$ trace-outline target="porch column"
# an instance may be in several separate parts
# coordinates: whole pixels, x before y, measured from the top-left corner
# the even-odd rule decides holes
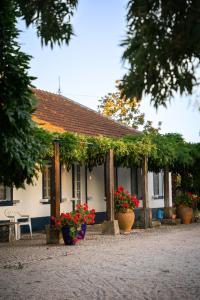
[[[143,228],[147,228],[152,227],[152,211],[150,207],[149,208],[148,190],[148,162],[147,157],[145,157],[143,158],[142,167],[142,189],[143,201],[142,218],[142,226]]]
[[[59,142],[58,140],[54,140],[53,144],[54,146],[54,156],[52,160],[52,169],[51,188],[51,210],[50,214],[52,218],[52,216],[59,217],[60,215],[60,147]]]
[[[113,151],[114,150],[110,149],[107,154],[106,159],[106,180],[105,185],[106,199],[106,208],[107,220],[102,223],[102,233],[105,234],[116,235],[120,233],[119,230],[118,221],[114,219],[114,156]]]
[[[109,149],[109,150],[106,157],[106,206],[107,220],[109,221],[113,221],[114,219],[114,158],[113,149]]]
[[[170,219],[172,216],[172,207],[170,207],[169,196],[169,172],[167,167],[164,171],[164,211],[165,219]]]
[[[54,156],[52,160],[51,184],[51,190],[50,211],[50,217],[54,216],[55,217],[59,217],[60,215],[60,148],[59,141],[55,139],[53,143],[54,147]],[[63,243],[60,232],[54,229],[52,220],[51,219],[50,224],[51,225],[46,225],[46,232],[47,244],[58,244]]]

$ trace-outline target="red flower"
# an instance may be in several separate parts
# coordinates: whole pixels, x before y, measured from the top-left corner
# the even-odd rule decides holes
[[[118,192],[122,193],[124,190],[123,186],[119,186],[118,188]]]
[[[87,216],[84,216],[83,218],[83,222],[86,223],[87,221]]]
[[[88,204],[86,203],[84,203],[84,211],[88,210]]]

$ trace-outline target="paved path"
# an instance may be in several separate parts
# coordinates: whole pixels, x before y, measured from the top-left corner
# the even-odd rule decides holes
[[[128,236],[123,235],[115,237],[103,236],[95,233],[87,235],[86,240],[75,246],[46,246],[44,236],[37,233],[32,241],[25,239],[16,242],[12,245],[0,244],[0,299],[59,299],[76,300],[80,299],[91,300],[96,299],[100,300],[109,299],[162,299],[178,299],[185,300],[200,299],[200,223],[188,225],[181,225],[173,227],[163,227],[159,229],[141,230],[136,230]]]

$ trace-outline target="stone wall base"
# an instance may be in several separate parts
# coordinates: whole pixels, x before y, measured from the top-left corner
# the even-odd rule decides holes
[[[64,244],[63,238],[62,237],[62,233],[59,231],[58,231],[53,228],[52,228],[50,224],[49,224],[45,226],[46,238],[47,245],[48,244]]]
[[[118,222],[117,220],[112,220],[114,221],[104,221],[102,224],[102,234],[115,235],[121,234],[120,233]]]

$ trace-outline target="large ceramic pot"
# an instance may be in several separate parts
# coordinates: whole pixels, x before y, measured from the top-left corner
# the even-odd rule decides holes
[[[193,209],[187,206],[181,205],[178,208],[178,214],[181,219],[182,223],[185,224],[190,224],[190,223],[192,219],[193,213]]]
[[[120,230],[123,230],[125,232],[130,232],[134,223],[135,217],[134,211],[130,209],[129,209],[125,212],[118,212],[115,214],[115,218],[119,221],[118,222]]]
[[[77,240],[76,238],[72,238],[70,235],[70,227],[68,226],[63,226],[62,228],[62,232],[63,238],[65,245],[75,245]]]

